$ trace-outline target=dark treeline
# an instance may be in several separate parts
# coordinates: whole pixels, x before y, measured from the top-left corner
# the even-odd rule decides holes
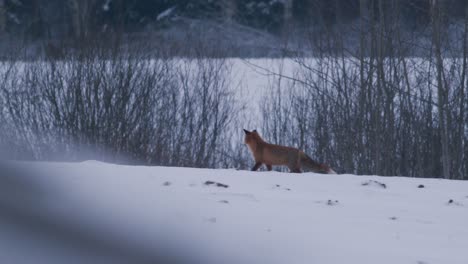
[[[48,52],[60,54],[61,50],[76,46],[76,40],[80,39],[82,43],[99,35],[112,34],[123,34],[132,42],[138,41],[154,43],[154,47],[166,46],[173,47],[191,37],[190,41],[220,42],[225,48],[229,56],[279,56],[283,50],[281,46],[286,40],[290,42],[289,49],[303,54],[316,53],[306,49],[298,49],[310,30],[327,30],[338,25],[349,24],[350,28],[343,28],[344,32],[353,31],[353,27],[357,26],[361,12],[361,0],[282,0],[221,0],[217,1],[205,0],[194,1],[186,0],[78,0],[0,0],[0,38],[2,42],[0,49],[7,49],[6,55],[20,43],[29,48],[28,55],[32,56]],[[377,0],[365,1],[372,14],[369,18],[371,22],[378,23],[380,18],[396,13],[400,16],[399,22],[403,25],[401,29],[409,34],[423,35],[430,26],[431,16],[430,0],[392,0],[381,3]],[[440,4],[445,13],[454,23],[463,20],[467,2],[463,0],[444,0]],[[359,44],[351,36],[348,40],[350,50]],[[184,55],[193,55],[193,53],[187,54],[188,49],[182,48]],[[413,55],[419,55],[420,50],[414,48]],[[246,45],[244,39],[249,39],[250,43]],[[173,49],[172,54],[179,54]]]
[[[12,33],[26,33],[33,37],[67,37],[106,30],[123,30],[127,32],[135,32],[148,30],[147,26],[160,27],[169,26],[170,21],[182,17],[209,19],[232,20],[245,25],[264,30],[279,33],[285,23],[292,23],[301,27],[324,23],[332,26],[339,20],[352,21],[360,17],[360,0],[336,0],[326,1],[304,0],[222,0],[218,1],[204,0],[195,1],[185,0],[52,0],[45,1],[39,0],[1,0],[0,5],[2,9],[0,24],[2,30]],[[430,20],[430,0],[398,0],[384,1],[384,9],[378,9],[377,0],[368,1],[368,5],[374,7],[374,19],[378,19],[380,12],[385,12],[390,8],[400,13],[404,22],[410,26],[425,26]],[[446,0],[441,3],[447,11],[450,17],[456,19],[463,19],[465,7],[468,3],[463,0]]]

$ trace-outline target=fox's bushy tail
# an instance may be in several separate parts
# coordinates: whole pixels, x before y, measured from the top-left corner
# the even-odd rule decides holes
[[[304,153],[301,158],[301,163],[304,167],[309,169],[316,173],[333,174],[337,174],[334,170],[325,164],[321,164],[315,161],[306,154]]]

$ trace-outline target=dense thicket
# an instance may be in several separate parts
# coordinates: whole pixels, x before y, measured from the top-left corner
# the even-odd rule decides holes
[[[375,1],[361,0],[360,10],[361,14],[359,26],[352,34],[357,38],[358,44],[356,51],[347,49],[343,43],[346,39],[339,27],[323,30],[320,35],[312,32],[310,45],[318,52],[314,58],[294,58],[296,70],[293,75],[280,72],[268,72],[277,78],[264,107],[264,130],[267,137],[280,144],[295,145],[348,172],[388,175],[430,176],[457,179],[466,179],[468,174],[468,130],[467,109],[468,11],[467,7],[462,21],[454,20],[447,11],[446,1],[435,1],[430,8],[429,26],[423,37],[407,38],[400,22],[403,18],[396,7],[391,13],[384,12],[390,1]],[[426,51],[421,57],[411,57],[407,49],[415,44]]]
[[[95,159],[126,163],[202,167],[216,167],[226,163],[222,154],[229,145],[220,143],[231,137],[228,127],[236,110],[230,89],[226,82],[230,65],[223,60],[191,59],[152,59],[135,55],[121,47],[108,51],[86,50],[81,53],[68,55],[62,60],[51,59],[42,61],[27,62],[7,61],[0,65],[0,124],[0,140],[1,152],[7,152],[10,158],[41,160],[72,160]]]

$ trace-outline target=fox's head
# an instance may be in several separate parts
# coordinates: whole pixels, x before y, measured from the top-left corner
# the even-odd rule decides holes
[[[252,144],[257,142],[262,139],[261,138],[259,134],[256,130],[250,131],[243,129],[245,133],[245,139],[244,141],[246,145]]]

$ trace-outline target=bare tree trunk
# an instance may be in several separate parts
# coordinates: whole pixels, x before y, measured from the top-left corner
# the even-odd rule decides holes
[[[71,15],[71,22],[73,34],[75,38],[79,38],[81,35],[80,24],[80,20],[79,7],[78,0],[70,0],[68,1]]]
[[[235,0],[223,0],[223,4],[222,5],[224,10],[224,14],[226,22],[231,23],[233,22],[237,13],[237,4]]]
[[[83,38],[87,36],[89,31],[89,26],[91,18],[90,14],[93,4],[94,0],[68,0],[69,7],[71,15],[71,22],[73,33],[75,38]]]
[[[360,80],[359,103],[359,116],[357,130],[358,128],[358,144],[357,148],[364,151],[364,146],[366,146],[366,142],[364,142],[365,132],[365,117],[366,113],[365,111],[366,97],[367,83],[365,78],[365,74],[366,60],[365,62],[367,45],[366,44],[367,26],[369,17],[367,4],[367,0],[360,0],[360,41],[359,48],[360,46],[359,57],[359,76]],[[366,162],[362,157],[358,160],[357,171],[366,171],[367,167],[363,167]],[[364,152],[362,156],[366,156]]]
[[[1,34],[5,31],[6,27],[6,12],[5,7],[4,0],[0,0],[0,34]]]
[[[461,142],[458,151],[459,155],[460,155],[458,164],[459,164],[458,172],[460,179],[463,179],[463,176],[466,170],[465,152],[466,140],[465,126],[466,122],[465,111],[465,95],[465,90],[468,86],[467,70],[468,64],[468,5],[466,5],[465,14],[464,24],[463,43],[463,54],[462,75],[460,88],[459,99],[459,111],[458,132]]]
[[[292,8],[293,10],[293,0],[283,0],[284,8],[283,20],[285,25],[290,25],[293,15]]]
[[[433,45],[435,50],[436,68],[437,87],[438,105],[439,127],[440,138],[441,142],[442,153],[441,157],[442,161],[443,178],[450,178],[451,166],[451,162],[449,148],[448,122],[447,117],[448,113],[447,109],[448,105],[448,87],[444,85],[444,64],[442,56],[442,46],[441,42],[442,38],[441,34],[442,26],[442,17],[440,4],[439,0],[432,0],[432,29]]]
[[[376,109],[384,109],[384,100],[383,90],[385,85],[385,81],[384,64],[385,64],[384,45],[385,39],[384,41],[385,20],[382,0],[379,0],[378,4],[379,16],[379,22],[378,31],[373,29],[373,38],[375,38],[376,52],[376,65],[377,77],[376,93],[374,102]],[[386,148],[381,143],[381,139],[384,135],[383,136],[384,131],[383,127],[381,111],[372,111],[374,116],[372,122],[372,126],[374,141],[373,157],[375,164],[374,173],[383,174],[382,161],[382,157],[383,148]],[[391,140],[388,137],[387,140]]]

